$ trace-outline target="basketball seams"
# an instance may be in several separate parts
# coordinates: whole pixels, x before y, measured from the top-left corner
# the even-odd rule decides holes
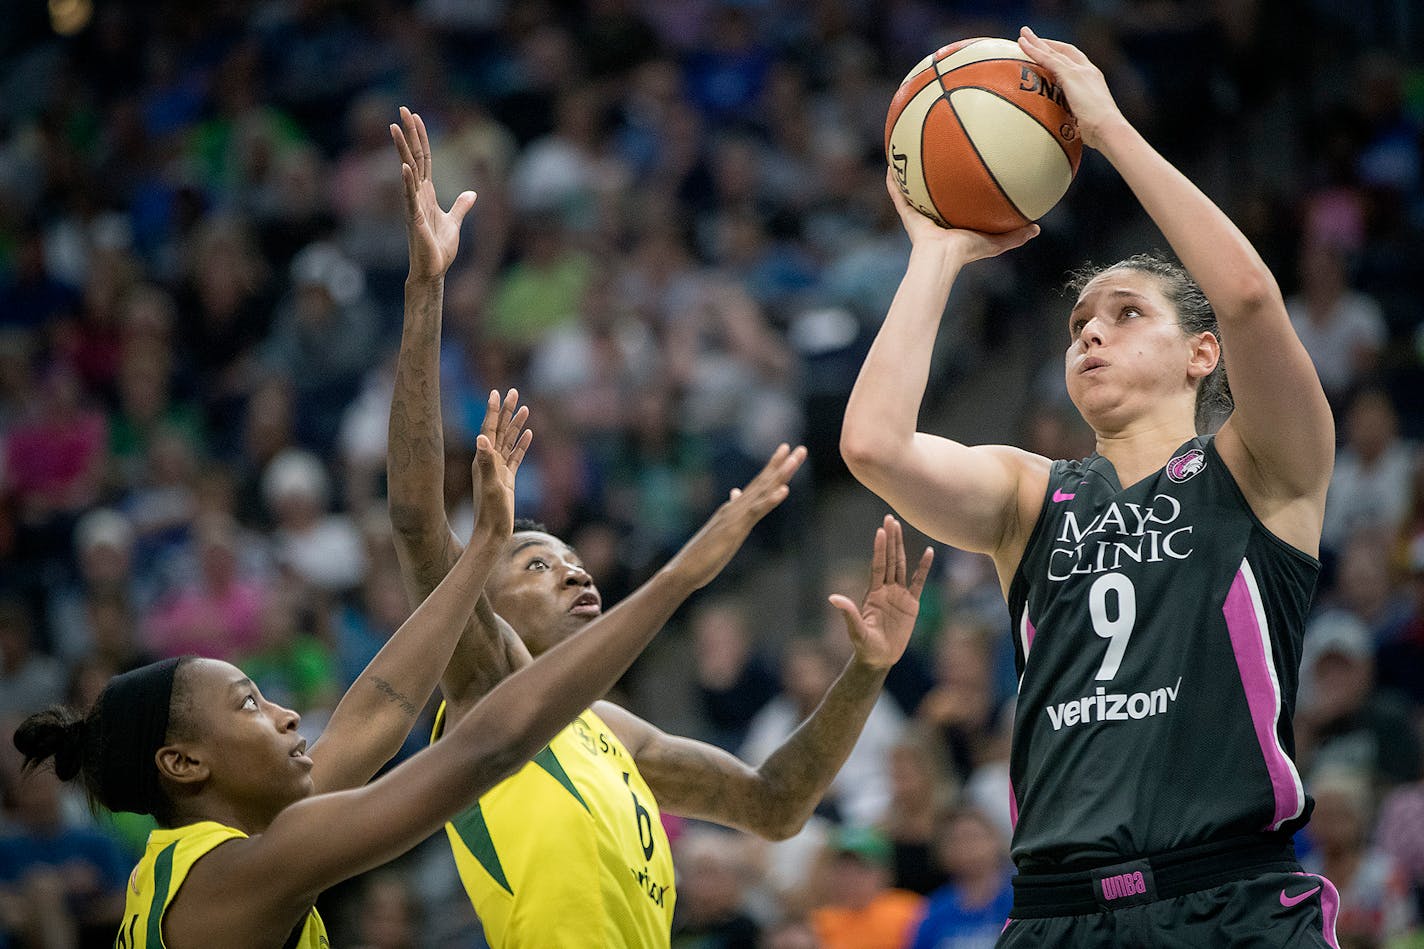
[[[1031,118],[1038,124],[1045,128],[1063,153],[1071,168],[1076,172],[1073,157],[1058,131],[1048,127],[1041,118],[1005,96],[999,90],[979,85],[958,85],[953,89],[976,89],[990,93],[1000,100],[1008,103]],[[951,90],[945,83],[945,77],[962,69],[993,62],[1017,62],[1021,63],[1030,61],[1007,58],[994,58],[963,63],[944,73],[936,72],[942,92],[942,98],[949,102]],[[1064,106],[1063,110],[1070,119],[1074,118],[1070,110]]]
[[[1009,194],[980,150],[973,136],[969,134],[960,115],[951,98],[946,94],[944,98],[960,126],[966,132],[965,139],[973,150],[978,161],[1006,203],[1022,220],[1021,226],[1031,223],[1031,219],[1027,216]],[[989,93],[1004,101],[1009,101],[993,90],[978,86],[956,86],[956,91],[962,89],[975,89]],[[1037,123],[1038,119],[1015,104],[1011,103],[1016,108],[1028,115]]]
[[[1009,57],[992,57],[979,60],[975,60],[957,65],[944,72],[937,70],[938,62],[935,63],[937,74],[941,81],[942,88],[949,89],[943,85],[944,78],[964,69],[985,64],[1003,62],[1034,65],[1031,61]],[[961,86],[955,88],[969,88]]]
[[[957,86],[956,89],[977,89],[988,93],[1002,101],[1007,103],[1030,118],[1037,124],[1044,128],[1063,153],[1072,171],[1076,172],[1076,167],[1071,154],[1061,135],[1054,129],[1045,124],[1041,118],[995,89],[974,85]],[[1074,118],[1069,110],[1065,106],[1064,111],[1070,118]]]

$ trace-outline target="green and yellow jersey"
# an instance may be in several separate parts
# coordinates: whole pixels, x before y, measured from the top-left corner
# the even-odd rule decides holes
[[[230,840],[248,836],[240,830],[209,820],[175,828],[158,828],[150,833],[145,853],[129,878],[123,923],[115,942],[115,949],[163,949],[162,926],[163,915],[194,864],[217,846]],[[302,926],[287,943],[285,949],[330,949],[330,944],[321,918],[314,907],[309,912]]]
[[[627,749],[593,710],[585,710],[530,762],[445,826],[459,874],[491,945],[497,949],[668,946],[675,898],[673,863],[657,805]],[[442,704],[432,738],[442,733],[445,711]]]

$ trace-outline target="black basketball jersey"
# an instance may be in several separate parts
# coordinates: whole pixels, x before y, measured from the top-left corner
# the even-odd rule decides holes
[[[1304,623],[1320,563],[1269,533],[1255,516],[1208,435],[1183,444],[1164,468],[1124,490],[1106,457],[1053,462],[1042,510],[1009,591],[1020,681],[1011,757],[1011,800],[1015,821],[1013,859],[1024,870],[1076,869],[1267,829],[1289,833],[1306,822],[1311,807],[1295,765],[1292,726]]]

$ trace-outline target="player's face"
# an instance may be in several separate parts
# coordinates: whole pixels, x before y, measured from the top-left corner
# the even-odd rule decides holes
[[[1087,285],[1070,313],[1068,323],[1069,344],[1065,356],[1065,378],[1071,398],[1088,423],[1098,432],[1118,429],[1161,404],[1164,399],[1182,400],[1188,407],[1195,406],[1195,380],[1188,370],[1195,339],[1183,332],[1175,306],[1167,299],[1157,276],[1120,267],[1103,272]]]
[[[193,696],[188,713],[194,717],[193,730],[200,737],[192,743],[196,757],[209,769],[208,786],[230,801],[239,813],[267,821],[284,807],[313,793],[312,759],[306,755],[306,742],[297,730],[301,717],[294,711],[266,700],[253,682],[237,667],[217,660],[199,659],[186,664],[183,674],[197,677],[188,681],[188,695]]]
[[[601,613],[601,596],[575,551],[558,538],[544,532],[522,531],[513,535],[487,584],[491,605],[517,632],[533,654],[538,655],[582,628]]]

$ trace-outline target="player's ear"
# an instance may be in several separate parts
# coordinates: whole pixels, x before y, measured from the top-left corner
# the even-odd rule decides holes
[[[186,743],[174,743],[160,748],[155,754],[155,764],[161,776],[176,783],[186,785],[197,785],[208,779],[211,770],[204,757],[201,750]]]
[[[1188,374],[1190,378],[1198,380],[1206,378],[1216,367],[1221,357],[1220,343],[1215,334],[1209,331],[1202,331],[1193,338],[1192,348],[1188,364]]]

